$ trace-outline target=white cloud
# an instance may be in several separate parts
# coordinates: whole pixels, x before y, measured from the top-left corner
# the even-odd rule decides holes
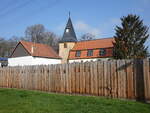
[[[84,22],[82,21],[76,21],[78,22],[74,22],[73,25],[75,29],[76,35],[80,37],[82,35],[86,33],[90,33],[96,37],[99,37],[100,33],[101,35],[101,30],[100,32],[99,28],[96,28],[92,27]],[[58,31],[61,35],[62,34],[65,28],[66,24],[64,23],[61,24],[56,27],[57,33]]]
[[[84,22],[85,21],[77,21],[77,23],[76,21],[74,25],[77,32],[82,32],[82,34],[85,33],[91,33],[93,35],[98,36],[102,33],[101,32],[99,28],[92,27]]]
[[[99,24],[98,27],[94,27],[90,25],[83,21],[79,21],[73,22],[73,23],[75,30],[77,36],[79,37],[84,34],[86,33],[90,33],[96,37],[110,37],[114,35],[114,28],[116,25],[120,25],[121,21],[120,22],[120,18],[113,18],[109,19],[104,22]],[[58,24],[60,25],[56,27],[57,31],[62,35],[65,27],[66,25],[66,23],[60,23],[62,24]]]
[[[119,17],[117,18],[113,18],[107,19],[99,24],[102,32],[101,36],[104,37],[113,37],[115,34],[115,30],[116,26],[120,26],[121,24],[120,18]]]
[[[57,30],[62,31],[64,30],[65,26],[65,24],[63,23],[56,27]]]
[[[110,24],[117,25],[119,25],[121,22],[120,18],[113,18],[111,19],[110,20]]]
[[[150,2],[150,0],[142,0],[142,2],[146,4]]]

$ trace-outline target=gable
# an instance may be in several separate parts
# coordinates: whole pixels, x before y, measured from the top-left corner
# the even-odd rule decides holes
[[[19,43],[14,50],[11,56],[12,58],[17,57],[27,56],[31,56],[26,49],[25,49],[21,43]]]
[[[15,48],[10,57],[16,57],[29,56],[38,57],[51,58],[56,59],[60,59],[59,55],[49,46],[44,44],[29,42],[24,41],[20,41]]]
[[[37,57],[41,57],[50,58],[59,59],[60,58],[58,54],[54,51],[52,47],[49,46],[44,44],[30,42],[22,41],[20,42],[23,46],[28,52],[31,56]],[[31,52],[32,48],[34,48],[33,51],[32,50]]]

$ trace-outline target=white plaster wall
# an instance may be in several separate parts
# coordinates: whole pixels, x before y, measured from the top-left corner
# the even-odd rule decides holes
[[[100,60],[105,61],[109,60],[111,58],[92,58],[90,59],[81,59],[69,60],[69,63],[77,62],[81,62],[94,61]]]
[[[45,65],[56,64],[60,64],[61,63],[61,59],[56,59],[42,58],[29,56],[25,56],[23,57],[9,58],[8,61],[8,66],[20,66],[35,65]]]
[[[57,59],[43,58],[37,57],[33,57],[33,62],[32,60],[33,65],[45,65],[56,64],[60,64],[61,63],[61,59]]]

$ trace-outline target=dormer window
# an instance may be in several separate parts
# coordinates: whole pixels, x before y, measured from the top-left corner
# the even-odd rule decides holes
[[[88,50],[87,52],[87,56],[93,56],[93,50]]]
[[[68,33],[70,29],[68,27],[66,30],[66,33]]]
[[[75,56],[76,57],[80,57],[81,53],[81,51],[79,50],[77,50]]]
[[[99,52],[100,57],[101,56],[105,56],[106,54],[106,49],[102,48],[101,48]]]

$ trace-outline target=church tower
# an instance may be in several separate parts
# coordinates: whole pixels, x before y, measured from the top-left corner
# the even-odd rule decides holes
[[[62,59],[62,63],[67,63],[68,61],[69,52],[74,46],[77,41],[76,35],[74,30],[72,22],[70,17],[70,13],[69,16],[69,18],[66,26],[64,32],[63,36],[59,44],[59,55]]]

